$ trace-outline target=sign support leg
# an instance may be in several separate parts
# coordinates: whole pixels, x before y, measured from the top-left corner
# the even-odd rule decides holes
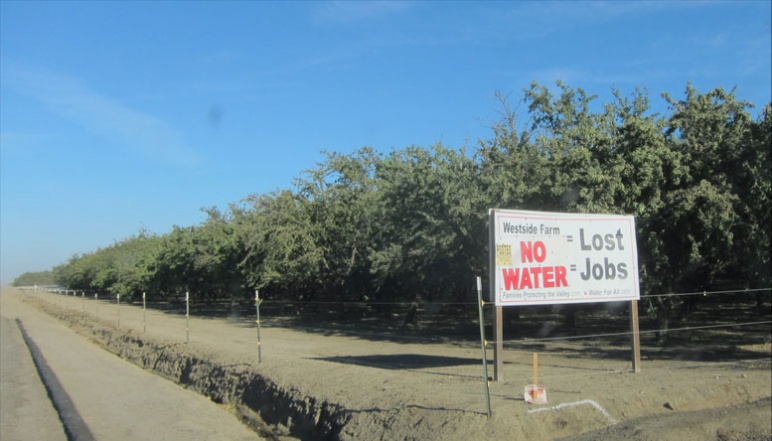
[[[640,339],[639,328],[638,305],[638,300],[632,300],[630,304],[631,341],[632,347],[632,369],[634,373],[640,373],[641,367],[640,368],[641,362]]]
[[[495,340],[494,345],[494,381],[502,381],[503,379],[503,307],[498,305],[494,307],[494,336]]]

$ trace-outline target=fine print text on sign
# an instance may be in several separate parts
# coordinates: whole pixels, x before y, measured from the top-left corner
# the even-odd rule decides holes
[[[557,213],[505,210],[491,210],[491,278],[492,296],[498,306],[579,303],[638,300],[639,296],[637,250],[635,234],[635,222],[632,216]]]

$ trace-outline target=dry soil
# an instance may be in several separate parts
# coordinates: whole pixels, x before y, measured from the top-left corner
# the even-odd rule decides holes
[[[489,383],[492,418],[488,418],[479,340],[436,336],[416,338],[390,330],[357,332],[356,327],[294,326],[292,321],[267,317],[261,321],[259,349],[254,318],[234,311],[231,316],[192,317],[133,306],[57,294],[5,289],[3,295],[20,296],[24,301],[62,321],[97,344],[151,371],[229,405],[265,437],[276,439],[385,440],[498,440],[507,439],[550,440],[772,440],[772,397],[771,349],[768,324],[760,340],[699,343],[699,347],[660,349],[646,342],[640,374],[631,372],[630,347],[596,340],[571,340],[508,344],[504,354],[505,362],[500,381]],[[548,404],[528,405],[523,399],[524,386],[532,383],[534,350],[539,353],[539,383],[547,389]]]

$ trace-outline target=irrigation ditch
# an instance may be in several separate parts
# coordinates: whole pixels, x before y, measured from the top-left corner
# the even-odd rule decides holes
[[[224,365],[207,358],[198,356],[183,343],[160,344],[131,330],[117,328],[111,324],[99,321],[81,312],[65,309],[36,298],[27,298],[28,303],[65,323],[72,329],[108,351],[144,369],[152,371],[167,379],[210,398],[214,402],[226,406],[262,437],[273,440],[338,440],[342,429],[352,416],[340,405],[306,395],[297,389],[280,385],[246,365]]]

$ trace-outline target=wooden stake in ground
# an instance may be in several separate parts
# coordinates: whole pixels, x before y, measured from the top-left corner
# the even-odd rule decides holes
[[[534,386],[538,386],[538,353],[534,352],[533,355],[533,382]]]
[[[538,353],[533,353],[533,384],[525,386],[524,395],[524,399],[526,403],[535,404],[546,404],[547,402],[546,389],[538,385]]]

